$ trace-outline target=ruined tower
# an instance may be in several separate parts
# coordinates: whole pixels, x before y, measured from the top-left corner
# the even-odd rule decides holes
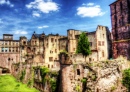
[[[112,28],[113,42],[112,46],[113,44],[113,58],[116,58],[121,55],[127,57],[129,60],[130,58],[130,54],[129,56],[130,52],[130,0],[116,0],[114,3],[110,4],[111,16]]]

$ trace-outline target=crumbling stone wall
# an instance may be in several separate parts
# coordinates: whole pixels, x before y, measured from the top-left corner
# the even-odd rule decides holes
[[[130,13],[129,15],[130,7],[130,0],[118,0],[114,2],[115,3],[110,4],[111,14],[112,27],[113,43],[113,58],[116,58],[121,55],[125,56],[124,55],[129,59],[130,59],[129,54],[130,48],[129,44],[130,40],[129,41],[130,37]]]
[[[61,82],[62,88],[61,89],[62,91],[60,92],[74,92],[78,91],[78,92],[82,91],[82,87],[83,89],[81,79],[83,79],[83,69],[82,65],[62,65],[61,68]]]
[[[116,90],[115,92],[122,92],[126,91],[125,87],[124,87],[121,85],[122,73],[123,70],[129,68],[130,66],[126,58],[122,57],[121,57],[115,60],[106,60],[95,62],[84,63],[84,58],[80,59],[80,60],[80,64],[79,62],[76,62],[76,60],[79,60],[75,58],[75,61],[74,63],[73,61],[70,63],[67,62],[69,57],[67,55],[67,59],[65,56],[64,58],[62,53],[60,60],[61,58],[61,80],[60,78],[61,84],[60,82],[61,88],[61,92],[77,92],[77,90],[79,90],[83,92],[90,92],[88,91],[97,92],[114,92],[114,90]],[[86,79],[86,84],[84,85],[82,81],[82,79]]]
[[[11,73],[11,67],[12,63],[18,63],[20,58],[18,57],[20,57],[19,54],[20,53],[13,53],[15,54],[11,53],[4,53],[2,54],[1,52],[0,57],[0,66],[6,68],[8,68],[10,71]]]

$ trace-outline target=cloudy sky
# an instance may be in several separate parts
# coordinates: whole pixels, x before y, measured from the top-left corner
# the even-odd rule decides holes
[[[67,32],[65,31],[68,29],[73,29],[85,31],[95,31],[97,26],[98,25],[102,25],[107,26],[111,29],[110,11],[109,4],[110,4],[116,0],[0,0],[0,38],[2,38],[2,34],[14,34],[15,38],[15,39],[19,39],[19,36],[27,36],[29,40],[31,36],[31,34],[35,31],[36,33],[40,33],[44,32],[45,34],[54,33],[54,34],[58,33],[62,35],[66,35]]]

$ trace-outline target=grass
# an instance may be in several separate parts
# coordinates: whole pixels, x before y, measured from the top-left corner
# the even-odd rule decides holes
[[[27,87],[27,85],[17,81],[12,75],[0,75],[0,92],[40,92],[34,88],[31,88]]]

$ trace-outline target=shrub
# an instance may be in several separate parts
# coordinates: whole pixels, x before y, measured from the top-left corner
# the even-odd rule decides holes
[[[24,70],[21,72],[20,81],[23,81],[24,77],[25,77],[26,71]]]
[[[42,79],[42,83],[45,83],[46,81],[46,76],[50,71],[48,70],[50,69],[46,67],[42,67],[41,69],[40,67],[40,74]]]
[[[52,90],[52,92],[55,92],[56,88],[56,80],[54,78],[50,78],[50,83]]]
[[[80,86],[78,84],[76,87],[76,91],[79,92],[80,92]]]
[[[127,69],[123,71],[123,76],[122,83],[127,89],[128,87],[129,92],[130,92],[130,68],[128,69]]]
[[[111,88],[111,92],[115,90],[116,88],[116,86],[112,86]]]
[[[80,80],[82,81],[80,82],[86,83],[87,81],[88,80],[84,78]]]

